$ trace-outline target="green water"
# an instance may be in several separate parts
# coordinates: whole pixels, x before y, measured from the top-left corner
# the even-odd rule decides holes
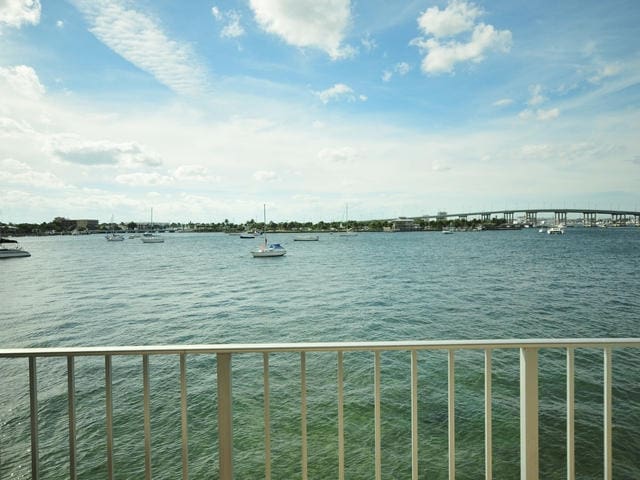
[[[294,242],[290,235],[273,235],[289,250],[285,258],[253,259],[248,252],[259,242],[218,234],[167,234],[165,244],[142,244],[139,239],[112,243],[99,236],[24,239],[23,244],[33,257],[2,261],[0,347],[184,344],[268,342],[515,338],[638,337],[640,229],[569,229],[565,236],[551,236],[532,231],[460,233],[361,234],[353,238],[322,234],[319,242]],[[338,478],[336,354],[307,354],[309,478]],[[300,478],[300,355],[283,353],[271,355],[272,479]],[[374,478],[373,353],[345,353],[345,449],[347,478]],[[262,355],[245,355],[233,359],[235,478],[264,477]],[[382,478],[410,478],[410,354],[403,351],[382,354]],[[482,352],[456,352],[456,479],[479,479],[484,472],[483,361]],[[420,478],[447,478],[447,360],[445,351],[419,353]],[[141,359],[114,357],[114,454],[116,478],[142,478],[144,471]],[[179,478],[181,474],[179,357],[151,357],[153,478]],[[30,478],[27,360],[4,360],[0,362],[0,478]],[[188,361],[190,478],[217,478],[216,365],[214,356],[190,355]],[[576,354],[576,461],[578,478],[602,478],[602,351],[580,349]],[[76,362],[77,422],[79,478],[106,478],[104,403],[104,358],[77,358]],[[636,453],[640,448],[640,357],[637,351],[614,350],[614,479],[640,478]],[[548,350],[540,354],[541,478],[566,478],[565,352]],[[518,351],[493,352],[494,478],[519,477],[519,446]],[[65,359],[39,359],[40,441],[42,478],[66,478],[68,469]]]

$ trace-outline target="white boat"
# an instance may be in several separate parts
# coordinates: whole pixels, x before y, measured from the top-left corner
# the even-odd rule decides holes
[[[18,241],[5,238],[0,238],[0,259],[7,258],[25,257],[29,257],[32,255],[27,251],[22,249]],[[10,244],[14,246],[10,248],[4,246],[5,244]]]
[[[163,237],[156,234],[152,231],[150,232],[146,232],[142,235],[141,240],[144,243],[164,243],[164,239]],[[151,228],[153,231],[153,208],[151,208]]]
[[[306,235],[302,236],[298,236],[294,237],[294,241],[317,241],[319,240],[319,236],[317,235]]]
[[[346,237],[357,236],[358,234],[350,228],[348,228],[348,204],[346,205],[345,224],[347,228],[343,231],[339,232],[339,236]]]
[[[259,248],[250,252],[254,258],[265,257],[280,257],[286,255],[286,250],[279,243],[275,243],[269,244],[267,238],[265,230],[264,240],[263,244],[261,244]],[[264,225],[266,226],[266,205],[263,206]]]
[[[141,241],[144,243],[164,243],[164,238],[151,232],[146,232],[141,236]]]
[[[547,230],[547,234],[553,235],[554,234],[564,234],[565,232],[564,226],[562,225],[558,225],[552,227]]]
[[[259,235],[255,232],[244,232],[239,234],[240,238],[247,239],[252,239],[257,237],[255,236]]]
[[[452,229],[448,228],[443,228],[442,231],[443,234],[452,234],[455,232]]]
[[[114,220],[113,216],[112,214],[111,221],[111,232],[107,235],[105,236],[106,240],[111,242],[118,241],[124,241],[125,237],[123,235],[115,233]]]
[[[256,250],[251,251],[252,257],[275,257],[284,256],[287,250],[278,243],[267,244],[266,236],[264,243]]]

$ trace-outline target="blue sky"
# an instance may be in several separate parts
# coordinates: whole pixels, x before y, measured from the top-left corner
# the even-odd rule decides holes
[[[261,218],[265,202],[270,220],[342,220],[348,203],[351,219],[389,218],[458,211],[511,208],[612,208],[640,210],[640,4],[636,1],[454,1],[244,0],[238,1],[0,0],[0,222],[42,222],[55,217],[146,220],[152,206],[156,221],[242,221]]]

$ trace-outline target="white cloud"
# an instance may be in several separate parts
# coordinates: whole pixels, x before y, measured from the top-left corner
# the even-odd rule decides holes
[[[354,48],[343,44],[346,31],[349,26],[351,13],[350,0],[250,0],[250,5],[254,13],[256,21],[261,28],[270,33],[277,35],[289,44],[298,47],[313,47],[324,51],[334,60],[353,57],[356,52]]]
[[[402,76],[406,75],[411,70],[411,66],[407,63],[405,62],[401,62],[396,64],[394,68],[395,72]]]
[[[450,166],[443,162],[439,160],[434,160],[431,165],[431,170],[435,172],[443,172],[453,170]]]
[[[622,72],[622,66],[618,63],[612,63],[603,66],[599,68],[596,74],[589,79],[590,82],[595,83],[599,83],[603,80],[611,77],[616,76]]]
[[[56,176],[49,172],[38,172],[25,163],[9,158],[0,161],[0,185],[5,184],[14,184],[32,187],[43,188],[61,188],[65,186],[63,182]]]
[[[60,20],[56,21],[56,26],[59,30],[60,29],[64,28],[64,21]]]
[[[405,62],[399,62],[394,66],[392,70],[386,70],[383,72],[382,79],[385,82],[389,82],[392,78],[395,72],[396,73],[401,76],[405,76],[411,70],[411,66]]]
[[[434,7],[430,8],[417,20],[421,31],[428,37],[417,37],[409,43],[427,54],[422,60],[421,68],[424,73],[431,74],[449,73],[453,72],[455,65],[464,62],[471,62],[478,63],[484,60],[487,53],[494,51],[506,53],[510,50],[512,42],[512,33],[508,30],[498,30],[491,25],[483,23],[475,23],[477,19],[483,12],[471,2],[452,0],[444,10]],[[471,31],[470,37],[462,39],[456,36]]]
[[[361,38],[361,43],[364,48],[367,52],[371,52],[377,48],[377,43],[368,33],[365,37]]]
[[[160,186],[171,185],[175,181],[173,177],[159,174],[154,172],[152,173],[136,172],[138,173],[122,174],[115,177],[116,182],[122,184],[136,187],[141,186],[147,187],[150,186]]]
[[[332,164],[338,164],[345,165],[354,163],[358,157],[358,152],[355,148],[349,147],[341,147],[337,148],[325,148],[320,151],[317,156],[320,161],[326,162]]]
[[[253,175],[254,180],[258,181],[259,182],[271,182],[279,180],[279,178],[277,174],[273,171],[269,171],[259,170],[261,171],[256,171]]]
[[[539,108],[536,112],[536,118],[541,121],[545,121],[554,119],[558,117],[561,111],[557,108],[553,108],[551,109],[544,110],[540,109]]]
[[[35,133],[34,129],[24,120],[19,121],[11,118],[5,117],[0,117],[0,138],[5,137],[5,138],[10,137],[20,136],[24,134],[30,134],[30,135]]]
[[[528,88],[531,94],[531,97],[528,102],[528,105],[533,106],[538,105],[546,101],[546,97],[542,96],[542,86],[538,84],[537,85],[533,85]]]
[[[12,67],[0,67],[0,90],[5,92],[10,91],[22,97],[34,100],[40,99],[45,94],[45,87],[41,84],[38,76],[33,68],[25,65],[20,65]]]
[[[225,21],[226,23],[220,33],[220,38],[236,38],[244,35],[245,31],[240,22],[241,16],[237,11],[233,10],[222,12],[217,6],[213,6],[211,11],[214,18],[219,22]]]
[[[182,165],[175,169],[173,176],[177,181],[184,181],[206,183],[219,183],[222,178],[210,175],[206,167],[199,165]]]
[[[137,67],[151,74],[161,83],[180,94],[196,94],[204,91],[206,82],[204,70],[198,61],[190,45],[178,42],[169,38],[156,20],[130,7],[120,1],[104,0],[73,0],[75,4],[85,16],[91,25],[90,31],[107,46]]]
[[[556,118],[560,115],[560,110],[557,108],[552,108],[547,110],[541,109],[526,109],[519,113],[519,118],[523,120],[527,120],[534,119],[541,121],[547,121],[552,120]]]
[[[0,0],[0,29],[3,24],[12,27],[19,28],[25,24],[37,25],[39,23],[41,14],[41,5],[39,0]]]
[[[418,22],[420,29],[426,34],[437,38],[448,36],[453,36],[472,29],[477,18],[482,14],[482,10],[473,4],[464,1],[452,0],[443,11],[436,6],[432,7],[428,9],[419,17]]]
[[[496,107],[504,107],[512,104],[513,102],[513,100],[508,98],[503,98],[505,99],[500,99],[494,102],[492,105]]]
[[[366,101],[367,97],[361,94],[357,96],[352,88],[345,84],[341,83],[338,83],[333,86],[325,90],[318,92],[314,92],[317,97],[325,104],[329,103],[331,101],[341,100],[354,101],[358,99],[361,101]]]
[[[102,140],[98,141],[86,140],[74,135],[57,135],[50,138],[47,146],[46,151],[62,161],[84,165],[116,165],[126,168],[155,167],[162,165],[161,160],[156,156],[148,152],[145,148],[134,142],[118,143]]]

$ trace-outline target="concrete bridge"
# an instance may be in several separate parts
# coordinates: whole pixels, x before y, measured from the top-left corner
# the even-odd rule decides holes
[[[640,224],[640,211],[617,210],[605,209],[578,209],[556,208],[542,208],[540,209],[517,209],[511,210],[507,209],[499,210],[483,211],[460,213],[454,213],[440,212],[436,215],[427,215],[422,218],[431,219],[439,219],[441,220],[453,218],[466,219],[469,217],[478,217],[483,221],[490,221],[493,216],[501,215],[505,222],[512,223],[517,214],[524,217],[526,223],[536,224],[537,220],[538,214],[553,213],[554,217],[555,223],[566,223],[569,214],[577,214],[582,215],[584,226],[592,226],[596,224],[598,215],[608,215],[613,223],[633,218],[635,224]]]

